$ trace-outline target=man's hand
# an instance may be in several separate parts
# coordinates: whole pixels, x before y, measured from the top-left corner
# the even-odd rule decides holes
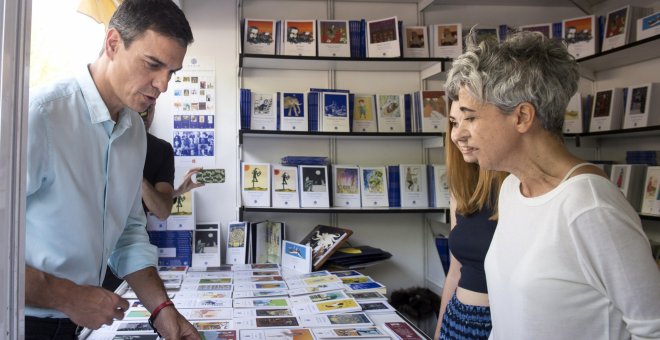
[[[193,189],[204,186],[204,183],[196,183],[192,181],[192,176],[197,173],[203,169],[203,167],[195,167],[197,168],[192,168],[187,171],[182,182],[177,189],[174,190],[173,197],[179,196]]]
[[[170,340],[199,340],[201,337],[196,329],[178,312],[174,306],[168,306],[160,311],[154,321],[154,325],[163,339]]]
[[[110,325],[116,319],[121,320],[124,316],[124,312],[128,309],[129,305],[128,301],[120,296],[100,287],[88,286],[77,286],[71,293],[71,298],[68,303],[62,305],[61,311],[65,313],[75,324],[92,329],[99,329],[103,324]]]
[[[34,307],[58,310],[65,314],[76,324],[92,329],[98,329],[104,324],[110,325],[114,319],[123,319],[124,311],[128,309],[129,305],[128,301],[109,291],[99,287],[84,285],[79,285],[67,279],[57,277],[29,266],[25,266],[25,304]]]

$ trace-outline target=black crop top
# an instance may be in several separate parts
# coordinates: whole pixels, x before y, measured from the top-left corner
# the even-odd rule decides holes
[[[481,293],[488,293],[484,265],[484,260],[493,237],[497,223],[497,221],[488,220],[492,214],[492,210],[487,207],[482,208],[484,209],[467,216],[456,214],[456,224],[449,236],[449,247],[452,254],[461,264],[461,275],[458,286],[462,288]]]

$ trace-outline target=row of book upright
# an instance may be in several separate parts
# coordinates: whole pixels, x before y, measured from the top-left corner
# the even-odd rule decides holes
[[[638,163],[636,164],[611,164],[611,162],[600,162],[599,166],[610,176],[610,180],[619,188],[635,210],[644,215],[649,215],[660,216],[660,166],[657,166],[657,151],[646,151],[641,153],[652,155],[652,159],[646,159],[642,161],[628,158],[627,163]],[[651,167],[647,164],[653,164]]]
[[[428,165],[418,164],[368,167],[349,165],[307,165],[289,166],[264,163],[246,163],[242,164],[241,178],[242,196],[242,206],[247,207],[301,208],[327,208],[331,207],[354,208],[386,208],[390,207],[413,208],[449,208],[449,196],[446,180],[446,168],[442,165]]]
[[[228,265],[200,268],[180,266],[159,267],[158,272],[175,307],[200,333],[203,339],[240,340],[277,340],[286,339],[309,340],[339,339],[400,340],[421,340],[425,337],[399,316],[386,297],[386,286],[355,270],[329,272],[321,271],[306,273],[295,271],[290,268],[274,264],[251,264],[247,265]],[[86,330],[82,337],[91,340],[126,339],[158,340],[159,336],[155,334],[148,321],[150,314],[146,307],[138,300],[135,292],[123,283],[116,292],[129,301],[129,307],[121,318],[92,332]]]
[[[577,133],[607,131],[655,126],[660,125],[660,83],[646,83],[623,88],[610,88],[597,91],[594,96],[587,96],[583,99],[579,92],[570,100],[565,116],[563,133]]]
[[[408,94],[355,94],[345,90],[313,88],[306,92],[287,92],[265,93],[253,92],[249,89],[240,89],[240,113],[241,129],[248,130],[332,132],[373,132],[394,133],[417,132],[442,132],[446,130],[448,109],[444,91],[418,91]]]
[[[420,58],[436,57],[441,58],[457,58],[463,51],[463,38],[466,33],[460,23],[445,23],[426,26],[404,26],[395,16],[376,20],[286,20],[264,19],[242,19],[243,52],[247,54],[257,54],[330,57],[375,58],[401,57]],[[569,52],[577,58],[581,58],[622,46],[630,42],[647,38],[660,33],[660,26],[656,25],[660,18],[660,12],[651,13],[651,9],[627,5],[608,12],[603,16],[591,15],[565,19],[560,22],[552,23],[529,24],[513,28],[506,24],[493,27],[476,27],[477,39],[493,38],[502,41],[512,30],[535,31],[550,37],[564,40],[568,45]]]

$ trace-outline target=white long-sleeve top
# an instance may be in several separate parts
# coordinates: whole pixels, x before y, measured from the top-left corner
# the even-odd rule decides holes
[[[503,183],[499,198],[499,222],[485,262],[493,326],[491,337],[496,340],[555,339],[660,339],[660,272],[653,260],[648,239],[642,229],[639,217],[619,190],[605,178],[596,175],[582,174],[570,178],[551,191],[538,197],[526,198],[520,192],[520,180],[511,174]]]

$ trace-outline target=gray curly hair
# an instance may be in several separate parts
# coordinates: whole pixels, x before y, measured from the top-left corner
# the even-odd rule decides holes
[[[569,54],[565,46],[561,41],[548,38],[537,32],[516,32],[502,43],[492,40],[477,41],[474,28],[466,39],[466,52],[454,60],[445,87],[450,99],[457,100],[459,89],[463,88],[477,100],[495,105],[504,113],[511,113],[521,102],[528,102],[536,108],[536,116],[543,128],[552,133],[561,136],[566,108],[571,97],[576,93],[579,79],[579,69],[574,57]]]

